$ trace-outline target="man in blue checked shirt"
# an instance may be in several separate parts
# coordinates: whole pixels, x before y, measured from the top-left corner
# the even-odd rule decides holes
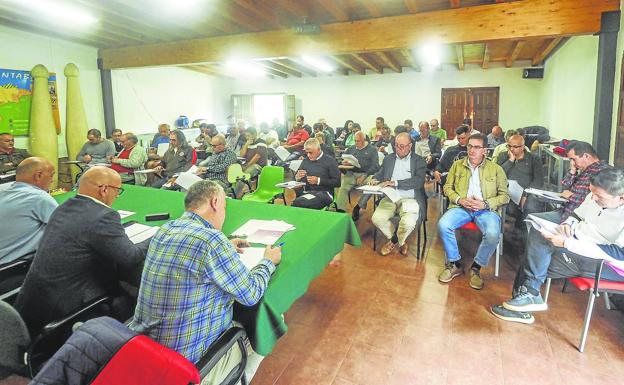
[[[193,363],[197,363],[213,342],[225,331],[232,326],[233,301],[249,306],[256,304],[262,297],[272,274],[281,259],[281,249],[268,246],[260,263],[249,271],[241,261],[237,253],[241,247],[249,246],[246,241],[239,239],[228,240],[221,230],[225,217],[226,200],[223,189],[217,182],[206,180],[192,184],[185,198],[185,213],[179,218],[163,225],[151,241],[144,266],[136,309],[130,328],[151,338],[183,355]],[[236,343],[203,380],[202,384],[220,383],[233,367],[240,363],[241,353]]]

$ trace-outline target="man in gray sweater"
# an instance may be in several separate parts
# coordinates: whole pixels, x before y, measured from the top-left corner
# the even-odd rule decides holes
[[[76,160],[81,161],[88,164],[109,163],[108,158],[114,156],[116,152],[113,142],[102,137],[101,132],[96,129],[90,129],[87,133],[87,141],[83,146],[76,158]]]

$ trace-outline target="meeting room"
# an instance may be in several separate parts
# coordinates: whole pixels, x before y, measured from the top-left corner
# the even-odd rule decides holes
[[[200,385],[586,384],[616,384],[624,381],[624,45],[620,0],[108,0],[0,0],[0,243],[0,385],[137,385],[141,384]]]

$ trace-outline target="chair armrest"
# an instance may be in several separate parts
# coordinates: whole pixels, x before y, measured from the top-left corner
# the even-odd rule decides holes
[[[238,343],[242,354],[240,371],[243,372],[246,366],[247,358],[245,343],[246,332],[242,327],[234,326],[222,333],[222,334],[208,349],[196,365],[200,371],[201,378],[204,378],[212,369],[217,363],[230,349],[235,343]]]
[[[112,302],[113,298],[108,296],[104,296],[95,299],[66,317],[62,319],[53,321],[47,324],[42,330],[41,334],[45,335],[50,333],[62,326],[74,321],[78,321],[82,315],[90,311],[103,304]]]
[[[13,261],[4,265],[0,266],[0,274],[8,273],[12,273],[13,271],[23,269],[27,271],[29,267],[32,262],[32,259],[19,259],[14,261]],[[34,252],[32,255],[34,256]]]

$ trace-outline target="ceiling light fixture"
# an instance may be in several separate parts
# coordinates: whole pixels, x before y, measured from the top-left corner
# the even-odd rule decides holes
[[[250,63],[236,61],[232,60],[227,61],[225,67],[227,72],[233,76],[238,77],[250,77],[254,78],[261,77],[266,75],[266,71],[259,67]]]
[[[430,43],[421,47],[420,52],[420,57],[421,61],[425,67],[438,67],[441,63],[441,48],[439,44]]]
[[[48,0],[9,0],[17,5],[28,8],[33,14],[37,13],[45,17],[47,21],[48,21],[70,27],[77,26],[86,26],[94,24],[99,20],[89,13],[79,8],[70,5],[64,2]]]
[[[307,55],[300,56],[302,61],[318,70],[322,71],[323,72],[331,72],[335,70],[335,67],[333,66],[325,60],[321,58]]]

